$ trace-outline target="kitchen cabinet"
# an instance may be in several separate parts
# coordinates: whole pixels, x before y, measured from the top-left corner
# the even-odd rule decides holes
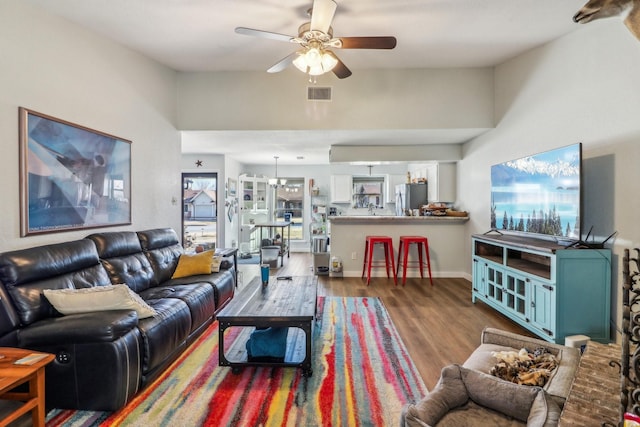
[[[411,174],[412,179],[426,178],[429,185],[428,192],[428,202],[455,202],[457,198],[457,163],[432,162],[434,163],[412,164],[408,164],[408,169]]]
[[[396,191],[396,185],[404,184],[407,183],[407,174],[387,174],[385,177],[385,203],[395,203]]]
[[[331,203],[351,203],[352,189],[352,176],[345,174],[337,174],[335,175],[331,175],[330,180],[330,189]]]
[[[563,343],[566,336],[580,334],[588,335],[592,340],[606,342],[610,341],[610,312],[611,254],[609,249],[580,249],[562,246],[552,241],[512,235],[474,235],[472,239],[473,253],[472,301],[480,300],[547,341]]]

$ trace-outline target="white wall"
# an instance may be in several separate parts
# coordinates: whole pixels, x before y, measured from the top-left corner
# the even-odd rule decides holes
[[[640,179],[640,79],[640,41],[633,38],[621,23],[615,20],[593,22],[548,45],[531,51],[497,67],[495,74],[497,128],[465,145],[463,159],[458,166],[458,199],[464,204],[460,207],[471,212],[467,236],[469,249],[471,234],[488,231],[490,220],[490,165],[503,161],[578,142],[583,142],[584,170],[585,180],[583,229],[587,230],[593,225],[596,238],[601,239],[617,230],[618,234],[613,244],[612,312],[618,326],[620,315],[621,252],[624,247],[640,246],[640,200],[637,196]],[[471,271],[470,251],[465,251],[467,270]]]
[[[4,204],[0,224],[0,250],[16,249],[83,237],[97,230],[65,232],[19,238],[19,199],[18,107],[21,106],[132,141],[132,225],[96,231],[127,229],[137,230],[155,227],[179,227],[181,204],[172,205],[171,198],[179,196],[180,164],[174,160],[180,157],[179,135],[175,128],[175,73],[135,53],[59,18],[47,14],[23,2],[0,0],[0,133],[0,178],[1,198]]]

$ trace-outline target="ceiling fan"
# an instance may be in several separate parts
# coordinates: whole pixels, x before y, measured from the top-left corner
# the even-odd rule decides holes
[[[291,64],[303,72],[313,76],[317,76],[331,71],[340,79],[349,77],[352,73],[330,48],[343,49],[393,49],[396,45],[396,38],[391,36],[351,37],[333,37],[333,29],[331,25],[338,4],[333,0],[314,0],[313,5],[309,12],[312,21],[301,24],[299,28],[297,37],[271,32],[242,27],[236,27],[235,32],[240,34],[300,44],[301,48],[284,58],[267,70],[270,74],[282,71]]]

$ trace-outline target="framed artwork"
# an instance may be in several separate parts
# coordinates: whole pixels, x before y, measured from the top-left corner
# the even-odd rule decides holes
[[[235,197],[237,193],[237,182],[235,179],[229,178],[228,179],[228,197]]]
[[[130,141],[20,107],[19,115],[21,236],[64,231],[131,224],[131,141]]]

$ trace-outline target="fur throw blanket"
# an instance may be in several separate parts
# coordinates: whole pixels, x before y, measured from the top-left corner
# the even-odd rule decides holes
[[[558,365],[557,360],[554,355],[550,353],[543,347],[539,347],[532,352],[524,348],[518,352],[514,351],[508,351],[492,352],[492,354],[498,361],[494,367],[489,371],[492,375],[513,383],[524,385],[537,386],[544,386],[551,373]]]

